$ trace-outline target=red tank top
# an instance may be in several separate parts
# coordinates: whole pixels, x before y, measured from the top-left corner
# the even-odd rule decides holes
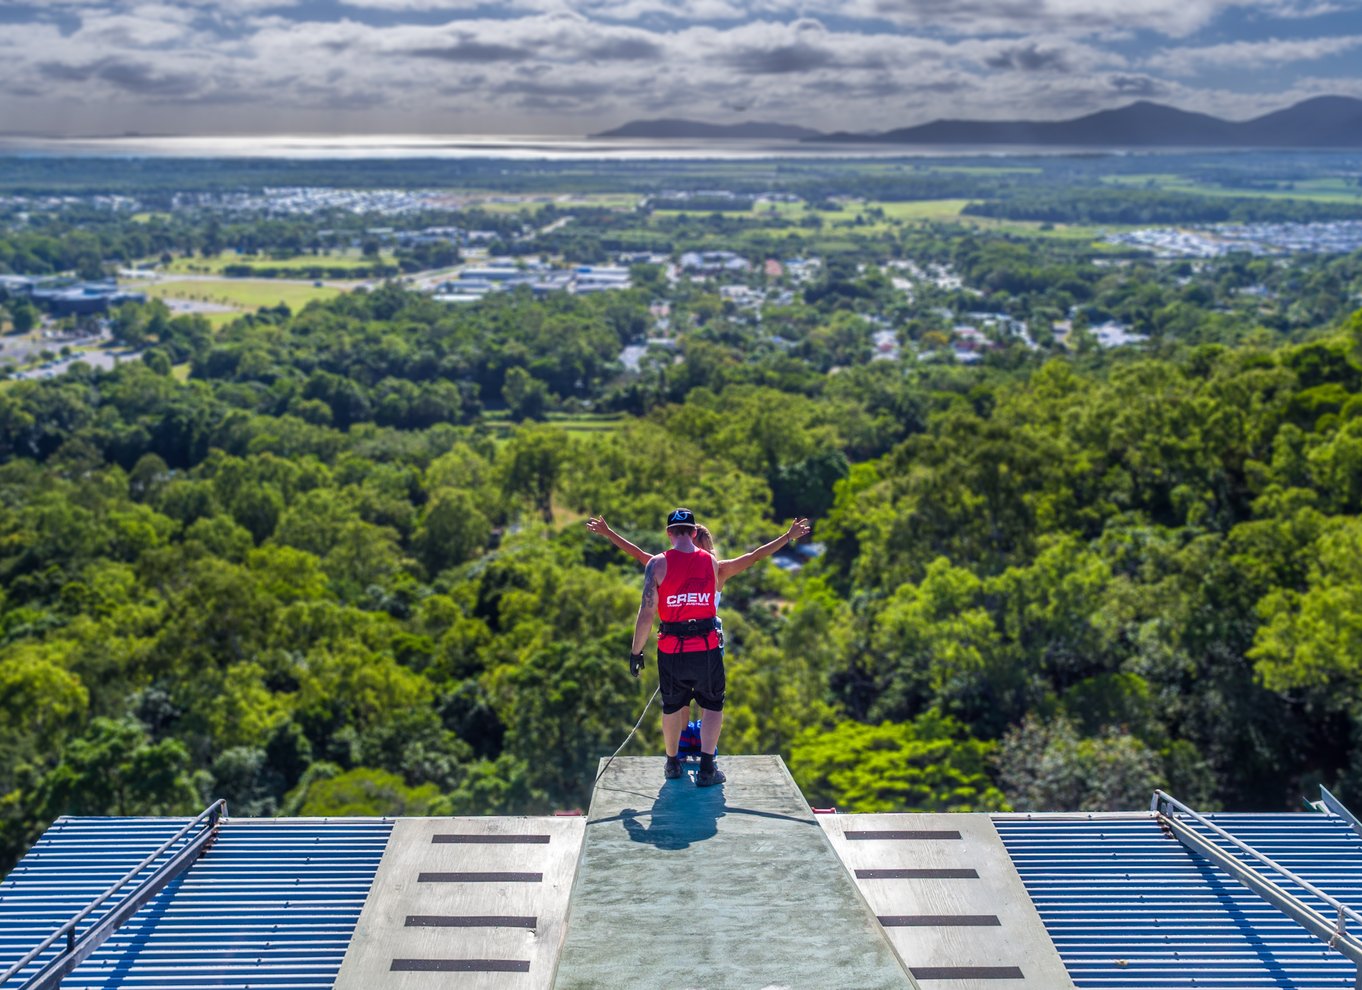
[[[712,618],[716,616],[715,571],[713,556],[702,550],[687,552],[671,549],[664,552],[668,571],[659,589],[658,614],[661,622],[677,622],[695,619]],[[684,637],[659,633],[658,650],[665,653],[693,652],[718,648],[717,631],[711,630],[702,636]]]

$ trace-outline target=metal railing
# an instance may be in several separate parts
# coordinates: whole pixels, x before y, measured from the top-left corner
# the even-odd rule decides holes
[[[1323,812],[1344,821],[1355,832],[1362,836],[1362,824],[1341,801],[1332,794],[1328,789],[1321,785],[1320,790],[1321,798],[1318,805]]]
[[[5,986],[58,942],[65,938],[65,948],[20,986],[18,990],[57,990],[62,980],[166,885],[186,870],[211,844],[227,811],[225,800],[217,800],[210,806],[47,938],[0,975],[0,988]],[[170,859],[158,867],[109,912],[82,933],[77,934],[78,927],[94,912],[131,882],[195,829],[200,829]]]
[[[1150,806],[1161,826],[1184,845],[1215,863],[1244,885],[1286,914],[1332,949],[1339,952],[1359,967],[1353,987],[1362,990],[1362,941],[1347,930],[1349,920],[1362,927],[1362,914],[1242,841],[1204,816],[1160,790],[1155,790]],[[1336,914],[1332,920],[1271,879],[1232,855],[1188,824],[1178,815],[1193,820],[1268,869],[1290,881],[1325,903]]]

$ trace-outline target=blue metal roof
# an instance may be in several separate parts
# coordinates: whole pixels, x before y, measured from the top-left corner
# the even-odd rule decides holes
[[[1165,834],[1152,815],[995,817],[995,826],[1077,987],[1192,988],[1352,988],[1357,974],[1354,965],[1214,864]],[[1362,908],[1362,838],[1338,817],[1314,814],[1222,814],[1207,816],[1219,826],[1353,908]],[[1330,917],[1334,914],[1322,902],[1282,876],[1253,864],[1266,876]],[[1195,828],[1242,862],[1253,861],[1205,828]]]
[[[1169,836],[1151,814],[994,816],[994,824],[1077,988],[1236,990],[1240,988],[1351,988],[1357,975],[1353,965],[1217,865]],[[392,821],[372,819],[228,819],[206,854],[162,891],[62,982],[63,988],[234,988],[332,988],[387,843]],[[0,885],[0,971],[5,970],[185,825],[188,819],[67,818],[57,821]],[[1362,910],[1362,838],[1341,818],[1323,814],[1221,815],[1209,818],[1265,855],[1353,908]],[[1326,905],[1297,884],[1256,864],[1270,879],[1328,916]],[[1242,863],[1249,858],[1200,825],[1181,819]],[[100,910],[112,910],[124,893]]]
[[[163,890],[61,983],[64,988],[154,987],[159,988],[331,988],[386,845],[392,821],[374,819],[228,819],[222,825],[215,843],[190,869]],[[54,824],[0,884],[0,972],[19,959],[186,824],[190,819],[64,818]],[[117,904],[122,895],[110,901],[92,921]]]

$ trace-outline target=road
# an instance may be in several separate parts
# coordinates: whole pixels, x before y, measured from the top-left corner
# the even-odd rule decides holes
[[[48,363],[44,366],[16,373],[12,378],[20,380],[33,380],[57,377],[67,372],[77,360],[100,370],[110,370],[118,364],[141,358],[142,351],[123,349],[117,350],[99,349],[90,351],[78,352],[67,358],[62,358]]]

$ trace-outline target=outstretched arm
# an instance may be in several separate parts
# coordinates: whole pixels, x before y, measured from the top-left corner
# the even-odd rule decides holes
[[[602,516],[589,518],[586,524],[589,531],[597,535],[603,536],[619,549],[630,555],[641,564],[646,566],[650,559],[650,555],[611,529]]]
[[[645,568],[642,598],[636,622],[631,651],[632,654],[642,654],[653,628],[653,622],[657,615],[658,590],[666,574],[666,558],[661,554],[649,559]]]
[[[718,562],[717,575],[717,587],[720,591],[728,578],[741,572],[759,561],[764,559],[791,542],[807,536],[811,529],[808,519],[802,517],[795,519],[785,533],[773,540],[739,557]]]

